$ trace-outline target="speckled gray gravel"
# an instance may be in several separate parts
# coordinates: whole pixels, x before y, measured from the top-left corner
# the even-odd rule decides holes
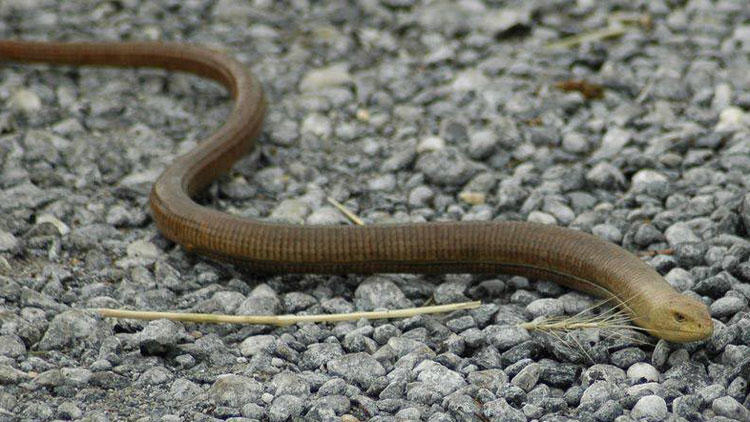
[[[577,1],[373,0],[350,2],[208,0],[103,2],[36,0],[0,0],[0,36],[42,39],[153,39],[186,40],[219,48],[247,63],[265,87],[271,105],[258,148],[200,198],[203,203],[238,215],[304,224],[341,224],[346,220],[325,201],[332,196],[369,223],[450,220],[529,220],[585,230],[636,252],[662,251],[646,259],[678,290],[706,302],[715,320],[715,335],[705,342],[681,346],[631,333],[624,336],[590,329],[559,337],[530,333],[516,325],[537,317],[575,314],[591,306],[594,300],[548,282],[496,275],[261,276],[192,256],[159,235],[146,207],[149,187],[168,162],[217,128],[228,112],[227,95],[216,85],[194,77],[151,70],[79,69],[3,65],[0,69],[0,351],[0,420],[275,421],[301,420],[548,421],[748,421],[750,365],[750,127],[750,16],[744,0]],[[221,326],[101,319],[85,308],[104,307],[241,314],[326,313],[405,307],[481,298],[484,305],[477,310],[399,320],[297,325],[286,328]],[[622,35],[561,49],[545,48],[548,43],[626,21]],[[603,98],[593,99],[554,86],[570,78],[603,86]]]

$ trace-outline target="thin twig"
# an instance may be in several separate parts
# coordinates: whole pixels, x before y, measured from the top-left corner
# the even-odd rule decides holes
[[[352,212],[345,208],[342,204],[331,197],[326,197],[327,201],[333,206],[335,207],[343,214],[352,222],[357,225],[365,225],[363,221]]]
[[[149,320],[166,319],[177,321],[200,323],[222,323],[260,325],[285,326],[303,322],[326,322],[355,321],[362,318],[369,319],[379,319],[406,318],[422,314],[440,313],[477,308],[481,305],[481,301],[471,301],[451,304],[392,310],[359,312],[334,314],[298,315],[231,315],[215,314],[168,312],[138,311],[102,308],[92,310],[104,317]]]
[[[655,84],[655,78],[651,77],[653,78],[649,78],[645,85],[638,95],[635,100],[636,103],[640,104],[647,98]]]
[[[620,36],[627,32],[630,28],[623,26],[612,26],[601,29],[583,33],[563,38],[558,41],[553,42],[546,45],[546,48],[553,49],[563,49],[572,47],[582,43]]]
[[[569,48],[582,43],[610,38],[622,35],[632,28],[639,28],[643,30],[650,30],[653,24],[651,16],[647,14],[636,14],[614,13],[607,18],[607,26],[601,29],[582,33],[564,38],[558,41],[547,44],[546,47],[551,49],[564,48]]]
[[[616,337],[637,343],[645,344],[644,340],[638,340],[633,334],[640,332],[649,332],[645,329],[631,324],[637,317],[627,313],[628,303],[635,299],[635,295],[623,301],[613,296],[589,307],[571,316],[564,316],[539,318],[533,321],[520,324],[518,326],[527,330],[540,332],[556,340],[574,350],[578,350],[582,356],[593,362],[592,358],[585,348],[571,333],[576,330],[597,329],[608,338]],[[592,311],[608,303],[612,305],[599,314],[591,315]]]

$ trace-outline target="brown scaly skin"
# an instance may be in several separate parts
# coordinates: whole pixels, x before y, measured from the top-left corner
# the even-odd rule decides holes
[[[234,216],[198,205],[191,198],[229,168],[240,157],[253,147],[254,138],[260,133],[266,106],[260,86],[243,65],[223,54],[187,44],[156,42],[51,43],[6,40],[0,42],[0,60],[58,64],[130,67],[154,67],[188,72],[216,80],[230,90],[235,100],[232,112],[223,126],[189,153],[180,157],[159,177],[151,192],[150,203],[155,221],[163,234],[189,250],[215,258],[267,272],[363,273],[388,272],[446,273],[451,272],[493,273],[502,272],[549,279],[572,288],[614,300],[623,307],[635,323],[655,336],[677,342],[701,341],[712,334],[713,325],[705,305],[677,292],[655,271],[629,252],[594,236],[564,228],[517,222],[457,222],[356,226],[308,226],[268,223]]]

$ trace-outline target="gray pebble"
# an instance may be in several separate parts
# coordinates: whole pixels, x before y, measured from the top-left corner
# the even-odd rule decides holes
[[[556,225],[558,220],[552,215],[544,212],[538,211],[533,211],[528,214],[527,220],[528,222],[535,223],[551,225]]]
[[[384,161],[380,168],[380,172],[392,172],[405,169],[407,167],[414,161],[417,156],[416,150],[414,146],[402,148],[396,151],[388,158]]]
[[[170,387],[169,394],[172,399],[179,401],[186,401],[192,399],[204,391],[199,386],[191,381],[184,378],[177,378],[172,383]]]
[[[464,187],[464,192],[470,192],[487,194],[496,186],[497,182],[497,176],[491,172],[482,172],[473,177]]]
[[[427,136],[418,142],[416,149],[417,154],[421,154],[425,152],[441,150],[445,148],[445,140],[438,136]]]
[[[115,205],[107,211],[106,222],[109,224],[118,227],[136,227],[142,225],[147,219],[145,212],[141,210],[132,210],[122,205]]]
[[[541,381],[548,385],[559,388],[566,388],[574,384],[578,378],[578,368],[576,364],[560,363],[554,364],[550,361],[544,359],[541,363],[543,368],[540,378]]]
[[[270,213],[269,220],[277,222],[281,222],[295,224],[300,224],[305,221],[305,217],[310,213],[310,208],[305,202],[297,199],[285,199],[278,204]]]
[[[742,220],[746,227],[750,227],[750,193],[746,193],[743,198],[742,203],[740,209]]]
[[[724,396],[713,400],[711,407],[715,414],[736,420],[742,421],[746,421],[750,420],[750,411],[745,407],[733,398],[728,396]]]
[[[408,197],[408,202],[410,206],[417,207],[421,207],[428,206],[434,197],[434,191],[430,188],[424,185],[420,185],[411,190]]]
[[[615,226],[610,224],[598,224],[592,227],[591,232],[596,236],[600,237],[613,243],[619,244],[622,239],[622,234],[620,230]]]
[[[303,398],[287,394],[276,396],[268,409],[268,417],[270,421],[281,422],[296,418],[297,418],[301,415],[304,408]]]
[[[427,152],[420,155],[416,162],[415,167],[418,171],[422,172],[428,180],[439,185],[460,186],[469,180],[476,172],[476,167],[469,162],[460,152],[451,147],[440,150]]]
[[[234,0],[220,0],[215,6],[212,11],[213,18],[214,17],[221,20],[232,22],[242,21],[245,18],[252,15],[253,9],[246,4],[242,2]]]
[[[394,190],[396,186],[396,179],[395,175],[391,174],[385,174],[368,180],[367,185],[369,190],[374,191],[389,192]]]
[[[348,84],[352,81],[352,77],[348,70],[348,65],[341,63],[325,67],[308,71],[303,77],[299,84],[300,91],[316,91],[327,88],[337,86]]]
[[[143,330],[136,334],[135,340],[144,354],[151,355],[160,355],[174,350],[176,345],[180,342],[185,340],[189,337],[181,324],[165,319],[162,319],[149,322]]]
[[[570,131],[563,134],[562,141],[562,146],[564,150],[576,154],[584,153],[589,150],[589,146],[588,142],[584,136],[578,132]]]
[[[544,200],[543,211],[553,216],[557,222],[561,225],[566,226],[570,224],[575,218],[575,214],[573,210],[569,207],[561,202],[557,200],[550,200],[548,198]]]
[[[526,306],[526,310],[535,318],[540,317],[553,317],[565,315],[565,306],[561,301],[555,298],[543,298],[541,299],[537,299],[533,301]]]
[[[155,366],[144,371],[137,379],[136,384],[141,385],[157,385],[164,384],[168,382],[172,379],[172,373],[167,369],[163,367],[159,366]]]
[[[723,272],[715,276],[704,279],[698,282],[693,289],[696,293],[709,296],[713,298],[720,298],[730,290],[734,280],[732,276]]]
[[[711,316],[715,318],[722,318],[731,316],[739,312],[747,307],[747,301],[746,299],[734,296],[726,296],[716,300],[711,304],[710,309]]]
[[[672,225],[665,230],[664,234],[671,247],[674,247],[679,244],[686,243],[693,243],[700,242],[701,239],[696,235],[686,223],[679,222]]]
[[[529,340],[530,336],[528,332],[522,328],[508,325],[490,325],[482,330],[482,335],[486,338],[488,342],[501,351],[507,350],[516,345]]]
[[[53,369],[42,372],[33,380],[36,385],[48,387],[55,387],[59,386],[64,385],[64,381],[61,370],[57,369]]]
[[[62,368],[60,371],[63,381],[67,385],[69,385],[78,387],[82,387],[87,385],[92,377],[92,373],[89,369],[83,368]]]
[[[401,409],[395,414],[396,420],[421,420],[422,413],[419,408],[412,407]],[[453,400],[447,398],[448,404],[448,408],[461,409],[457,405],[453,405]]]
[[[355,302],[357,309],[367,311],[377,309],[385,309],[404,308],[412,306],[411,302],[407,299],[402,291],[391,281],[387,278],[382,276],[372,276],[361,283],[357,288],[355,292]]]
[[[0,356],[3,356],[11,358],[16,358],[22,355],[26,352],[26,347],[21,338],[15,335],[0,335]]]
[[[465,330],[469,328],[472,328],[476,326],[476,322],[473,317],[467,315],[462,317],[453,319],[446,322],[446,326],[450,329],[455,332],[460,332]]]
[[[633,241],[638,245],[642,247],[648,246],[654,243],[662,242],[665,237],[657,228],[650,224],[640,224],[637,230],[633,237]]]
[[[674,255],[680,265],[685,268],[691,268],[702,264],[708,247],[703,243],[693,242],[691,243],[679,243],[670,246],[675,250]]]
[[[551,281],[545,280],[537,280],[535,284],[535,290],[545,297],[557,298],[566,292],[566,289],[561,285]]]
[[[74,403],[69,401],[65,401],[57,407],[57,417],[68,420],[75,420],[81,418],[83,415],[83,413],[79,407]]]
[[[510,297],[510,302],[514,304],[525,306],[534,301],[540,298],[538,292],[531,292],[527,290],[519,289],[512,293]]]
[[[485,417],[489,418],[491,420],[499,420],[511,422],[525,422],[527,419],[522,411],[514,408],[503,398],[483,404],[482,411]]]
[[[287,313],[291,313],[306,309],[311,307],[317,304],[317,300],[311,295],[299,292],[291,292],[283,295],[283,307]]]
[[[380,344],[385,344],[389,339],[393,337],[401,334],[400,330],[391,324],[383,324],[375,327],[373,334],[373,339],[377,341]]]
[[[336,415],[342,415],[349,411],[352,403],[348,397],[343,395],[333,395],[319,398],[311,402],[310,411],[306,417],[310,417],[314,414],[323,411],[329,411]],[[349,393],[353,399],[360,403],[366,403],[361,395],[356,395],[356,392],[352,391]]]
[[[592,159],[598,161],[612,157],[619,153],[624,146],[629,142],[632,136],[631,132],[617,127],[613,127],[606,132],[602,138],[600,146],[593,154]]]
[[[256,286],[247,298],[238,306],[237,313],[240,315],[275,315],[281,310],[281,302],[275,291],[265,284],[261,284]]]
[[[0,231],[0,252],[13,252],[17,251],[20,246],[20,241],[11,233],[1,230]]]
[[[3,204],[0,204],[0,210],[23,208],[36,208],[41,204],[49,200],[49,195],[45,195],[43,191],[35,185],[29,182],[20,184],[4,191],[4,199]]]
[[[300,368],[312,370],[316,369],[324,365],[328,362],[341,358],[344,354],[343,350],[340,344],[336,343],[313,343],[302,354],[300,360]],[[344,369],[348,369],[345,366]]]
[[[22,371],[15,368],[9,365],[5,364],[0,364],[0,385],[19,384],[31,377],[31,376]]]
[[[572,291],[562,295],[558,299],[563,305],[566,314],[571,315],[575,315],[590,308],[594,305],[594,301],[591,296],[581,293]]]
[[[467,299],[464,293],[466,291],[467,285],[463,280],[456,281],[448,281],[439,285],[435,290],[433,298],[437,304],[446,304],[466,301]]]
[[[512,179],[507,179],[500,182],[497,194],[497,200],[498,206],[502,209],[512,209],[518,207],[524,200],[528,196],[529,192],[516,181]]]
[[[240,175],[231,179],[227,182],[220,185],[221,192],[230,198],[237,200],[245,200],[253,198],[257,193],[257,189],[248,183],[245,177]]]
[[[630,366],[627,370],[627,377],[633,380],[640,382],[644,381],[649,382],[655,382],[659,380],[659,374],[658,370],[651,365],[647,363],[643,362],[636,362]]]
[[[620,368],[628,368],[637,362],[641,362],[646,360],[646,354],[641,349],[634,347],[628,347],[623,349],[616,351],[611,354],[611,359],[612,363]]]
[[[355,383],[364,388],[368,388],[375,378],[379,376],[385,375],[385,370],[379,362],[366,353],[354,353],[341,356],[328,361],[327,365],[328,369],[332,374],[340,376],[349,382]]]
[[[596,187],[613,190],[626,185],[625,177],[619,169],[607,162],[601,162],[597,164],[590,170],[586,173],[585,178],[590,184]]]
[[[343,216],[341,212],[334,208],[329,206],[323,206],[313,211],[306,217],[305,223],[311,225],[330,225],[341,224],[347,222],[347,219]]]
[[[211,298],[202,302],[197,305],[196,310],[200,310],[202,312],[215,312],[217,311],[226,314],[234,314],[239,306],[246,298],[244,295],[238,292],[230,291],[220,291],[213,294]]]
[[[625,380],[625,371],[613,365],[607,364],[595,364],[583,371],[581,375],[581,382],[583,386],[587,386],[597,381],[604,381],[615,384]]]
[[[617,386],[605,381],[597,381],[587,387],[581,396],[580,400],[579,409],[594,410],[600,407],[608,400],[616,398],[618,391]]]
[[[468,382],[479,387],[488,389],[493,392],[508,382],[508,376],[502,369],[488,369],[486,370],[482,370],[471,372],[467,375]]]
[[[19,89],[11,96],[8,103],[12,109],[28,114],[34,114],[41,109],[42,103],[39,96],[31,90],[25,89]]]
[[[276,337],[272,335],[258,335],[245,338],[239,346],[240,351],[243,356],[253,356],[262,352],[270,353],[275,349]]]
[[[460,374],[447,368],[444,366],[429,360],[424,360],[414,369],[417,374],[417,380],[422,383],[425,387],[437,392],[441,395],[447,395],[456,390],[466,385],[466,382]]]
[[[531,363],[523,368],[517,375],[512,378],[511,383],[521,388],[527,392],[531,391],[531,390],[537,383],[541,374],[542,368],[539,364],[535,363]]]
[[[720,384],[712,384],[707,386],[706,386],[697,391],[698,396],[706,403],[711,403],[715,400],[726,395],[726,388]]]
[[[58,349],[85,340],[95,340],[99,333],[97,321],[86,313],[78,310],[69,310],[55,316],[47,329],[38,346],[40,350],[49,350]]]
[[[622,405],[618,402],[614,400],[609,400],[604,402],[601,407],[594,412],[594,418],[599,421],[619,420],[618,417],[623,414],[623,409]]]
[[[640,398],[631,411],[631,416],[636,419],[645,418],[652,418],[657,420],[661,420],[667,417],[667,407],[664,399],[656,395],[650,395]]]
[[[672,410],[675,415],[688,419],[689,418],[701,418],[699,411],[703,404],[703,402],[699,396],[695,394],[689,394],[676,397],[672,403]]]
[[[253,176],[253,182],[263,190],[273,193],[280,193],[284,191],[287,182],[284,170],[278,167],[271,166],[258,170]]]
[[[319,113],[311,113],[302,120],[300,131],[303,135],[305,134],[321,138],[326,138],[330,137],[333,129],[332,124],[330,119],[324,115]]]
[[[498,144],[498,137],[490,130],[481,130],[470,134],[468,152],[469,156],[474,159],[482,159],[487,157],[494,152]]]
[[[249,402],[259,402],[264,387],[260,383],[250,378],[244,376],[232,374],[225,374],[218,377],[208,390],[208,395],[216,404],[239,408]]]
[[[692,275],[687,271],[682,268],[676,267],[669,271],[664,277],[667,282],[678,291],[681,292],[691,289],[694,285],[694,279]]]
[[[10,278],[4,276],[0,276],[0,297],[1,297],[10,301],[17,301],[21,293],[21,288],[19,284]]]
[[[671,193],[669,180],[662,174],[656,171],[650,170],[641,170],[632,176],[631,181],[630,192],[638,194],[644,194],[658,198],[664,198]]]

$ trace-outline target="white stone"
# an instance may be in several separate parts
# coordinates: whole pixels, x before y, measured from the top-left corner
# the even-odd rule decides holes
[[[643,397],[636,403],[631,412],[631,416],[635,419],[648,418],[658,420],[663,420],[667,415],[667,407],[664,399],[656,395],[649,395]]]
[[[417,153],[424,153],[424,152],[441,150],[445,148],[445,141],[441,138],[437,136],[428,136],[420,141],[416,148]]]
[[[659,374],[658,370],[650,364],[643,362],[637,362],[629,367],[627,371],[627,377],[631,379],[638,380],[645,380],[650,382],[659,381]]]

